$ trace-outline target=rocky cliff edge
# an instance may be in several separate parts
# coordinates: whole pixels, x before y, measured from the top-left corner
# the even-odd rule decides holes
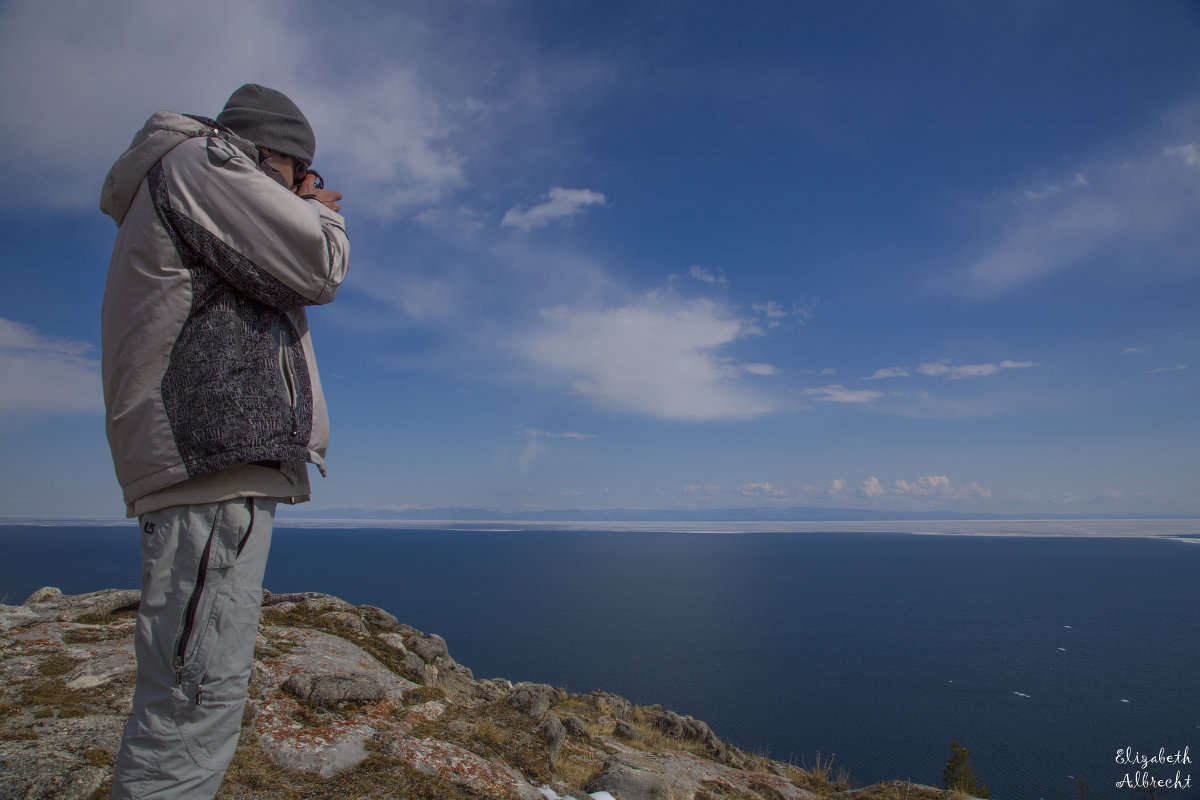
[[[801,768],[750,754],[720,740],[704,722],[654,706],[643,707],[603,690],[580,696],[543,684],[478,679],[450,656],[445,640],[403,624],[386,611],[318,593],[266,594],[238,751],[217,797],[232,800],[297,800],[315,798],[546,800],[799,800],[831,797],[840,800],[925,800],[953,797],[948,791],[894,781],[855,790],[825,762]],[[139,592],[114,589],[70,596],[48,586],[17,606],[0,605],[0,799],[96,800],[110,796],[112,766],[136,680],[133,636]]]

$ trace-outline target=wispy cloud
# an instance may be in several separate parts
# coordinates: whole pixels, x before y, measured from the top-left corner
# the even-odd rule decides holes
[[[518,206],[509,209],[504,216],[501,225],[507,227],[514,227],[525,232],[547,225],[552,222],[569,219],[582,213],[592,206],[605,205],[606,199],[604,194],[586,189],[570,189],[559,187],[552,187],[542,201],[530,207],[524,208]]]
[[[872,375],[861,378],[863,380],[878,380],[892,378],[905,378],[909,377],[911,373],[907,367],[901,367],[893,367],[877,369]]]
[[[787,490],[776,486],[768,482],[757,482],[744,484],[738,487],[738,492],[742,497],[776,500],[786,499],[791,493]]]
[[[527,474],[540,464],[556,456],[555,448],[560,446],[556,442],[584,441],[595,438],[595,435],[572,431],[554,432],[532,427],[523,427],[517,430],[516,434],[525,437],[525,444],[515,458],[515,463],[520,473]]]
[[[553,432],[531,427],[523,427],[517,433],[535,438],[582,440],[596,438],[596,434],[587,434],[573,431]]]
[[[958,365],[952,365],[947,359],[936,362],[922,362],[915,369],[905,366],[896,366],[878,369],[871,375],[860,378],[862,380],[879,380],[897,378],[909,378],[914,372],[926,376],[941,377],[947,380],[956,380],[994,375],[1002,370],[1036,368],[1042,365],[1033,362],[1005,360],[998,363],[989,363]]]
[[[936,362],[923,362],[916,368],[921,375],[943,377],[948,380],[956,380],[993,375],[1002,370],[1036,368],[1042,365],[1032,362],[1022,362],[1007,360],[997,363],[991,363],[960,365],[951,365],[947,360]]]
[[[1128,346],[1119,351],[1119,355],[1136,354],[1146,354],[1150,351],[1142,347],[1134,346]]]
[[[1152,369],[1146,371],[1146,374],[1157,374],[1167,372],[1187,371],[1187,367],[1183,364],[1177,364],[1173,366],[1165,366]]]
[[[771,404],[763,397],[743,386],[738,379],[747,372],[720,351],[741,336],[744,324],[708,299],[685,302],[653,292],[621,306],[596,310],[562,306],[542,310],[538,329],[516,342],[521,355],[533,363],[566,377],[573,392],[608,407],[668,419],[704,420],[756,416],[771,410]]]
[[[846,389],[842,384],[834,384],[821,387],[811,388],[804,390],[803,394],[814,397],[815,400],[823,402],[848,403],[860,404],[873,402],[884,396],[881,392],[870,390],[856,390]]]
[[[703,283],[723,285],[728,285],[728,279],[721,274],[719,270],[709,270],[697,265],[692,265],[688,271],[688,275],[692,278]]]
[[[1157,131],[1140,142],[1092,160],[1088,166],[1034,189],[1015,190],[1011,195],[1020,201],[988,210],[1003,231],[977,260],[964,266],[961,286],[971,294],[987,297],[1001,295],[1058,273],[1088,265],[1118,269],[1135,263],[1140,273],[1195,271],[1194,253],[1200,244],[1200,144],[1188,141],[1154,145],[1145,143],[1172,135],[1167,131]]]
[[[93,347],[89,343],[48,337],[21,323],[0,317],[0,373],[6,377],[0,384],[0,413],[8,417],[32,418],[74,413],[103,411],[99,361],[85,356]]]

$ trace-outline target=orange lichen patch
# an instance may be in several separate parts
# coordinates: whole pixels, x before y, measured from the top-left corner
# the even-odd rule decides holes
[[[406,709],[405,719],[410,724],[415,724],[419,722],[434,722],[445,714],[448,706],[443,702],[434,700],[410,707]]]
[[[435,739],[419,740],[407,737],[398,737],[387,742],[385,748],[389,755],[399,758],[425,773],[461,786],[483,793],[486,797],[519,800],[524,796],[520,788],[528,785],[511,769],[487,760],[459,746]]]

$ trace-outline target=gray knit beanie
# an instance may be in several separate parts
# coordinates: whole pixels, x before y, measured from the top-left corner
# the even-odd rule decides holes
[[[306,164],[311,164],[315,154],[315,135],[309,123],[295,103],[281,92],[255,84],[245,84],[231,95],[216,121],[258,146],[300,159]]]

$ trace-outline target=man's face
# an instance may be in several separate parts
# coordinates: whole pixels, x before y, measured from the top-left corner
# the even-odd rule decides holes
[[[267,148],[260,148],[262,154],[270,159],[270,166],[281,174],[289,187],[295,183],[295,177],[296,163],[292,156],[282,154]]]

